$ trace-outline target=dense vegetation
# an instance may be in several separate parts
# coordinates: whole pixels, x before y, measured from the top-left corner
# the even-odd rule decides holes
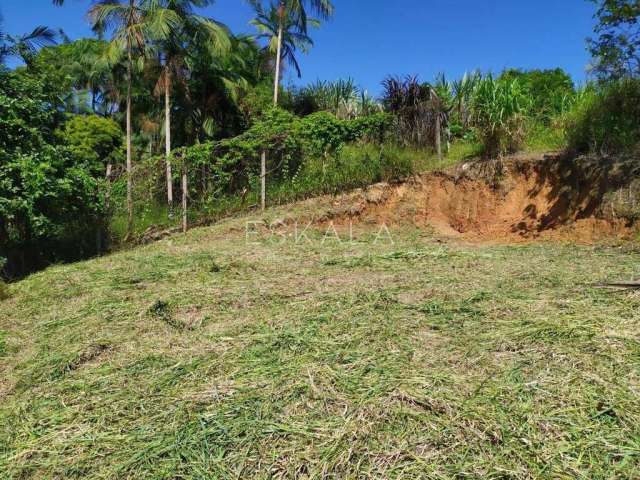
[[[25,66],[0,70],[0,120],[3,134],[0,143],[0,256],[7,259],[4,276],[17,276],[52,262],[65,261],[93,254],[107,248],[107,242],[135,237],[151,225],[175,225],[178,196],[189,202],[189,218],[200,222],[260,204],[263,167],[266,173],[266,199],[272,204],[321,193],[333,193],[371,182],[403,178],[437,159],[454,162],[466,154],[493,158],[521,150],[570,149],[579,153],[612,153],[635,148],[640,138],[640,85],[634,63],[635,49],[614,32],[637,27],[638,12],[633,2],[602,2],[598,15],[597,38],[590,41],[599,80],[577,88],[563,70],[507,70],[499,74],[472,72],[452,82],[441,75],[430,83],[414,77],[386,77],[380,99],[373,98],[350,79],[315,83],[302,88],[281,86],[282,69],[289,67],[299,73],[298,55],[313,46],[310,29],[331,17],[334,8],[328,0],[282,1],[274,5],[254,1],[256,36],[235,35],[217,21],[199,16],[196,9],[212,2],[204,0],[135,1],[131,2],[95,2],[87,15],[100,39],[66,40],[55,46],[56,32],[41,26],[22,36],[0,35],[0,61],[21,56]]]
[[[101,141],[90,129],[78,130],[73,119],[69,120],[64,131],[57,132],[57,128],[63,121],[57,93],[51,89],[46,76],[35,76],[22,72],[12,73],[0,68],[0,129],[3,133],[0,138],[0,256],[8,259],[5,269],[9,274],[43,266],[52,261],[80,259],[97,251],[106,219],[103,192],[97,176],[98,164],[110,157],[111,153],[98,145]],[[120,142],[119,127],[111,121],[100,119],[108,124],[114,134],[111,142]]]

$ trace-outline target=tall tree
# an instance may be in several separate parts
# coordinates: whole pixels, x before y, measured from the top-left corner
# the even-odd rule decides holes
[[[593,71],[600,79],[616,79],[629,76],[640,76],[640,0],[591,0],[599,5],[595,17],[598,22],[594,30],[596,37],[588,39],[588,45],[594,60]]]
[[[330,18],[333,14],[334,9],[331,0],[278,0],[277,12],[278,32],[276,43],[276,58],[274,88],[274,104],[277,105],[280,85],[281,65],[285,28],[289,22],[293,24],[299,33],[305,36],[308,35],[308,11],[313,13],[323,20]]]
[[[274,90],[273,100],[274,105],[278,105],[282,59],[285,36],[285,31],[298,34],[303,38],[308,38],[308,27],[309,23],[307,9],[313,12],[322,19],[328,19],[333,13],[333,6],[330,0],[278,0],[278,8],[271,2],[269,11],[273,11],[277,27]],[[265,179],[266,171],[266,152],[263,151],[261,157],[262,208],[265,209],[266,185]],[[256,10],[263,10],[261,0],[250,0]],[[270,15],[264,19],[271,23]]]
[[[32,65],[39,70],[50,69],[61,74],[62,78],[66,79],[68,86],[65,92],[66,110],[77,113],[93,113],[109,117],[115,110],[118,102],[117,97],[117,88],[124,78],[123,71],[125,65],[120,65],[116,68],[108,62],[105,54],[109,46],[107,42],[101,40],[85,38],[73,41],[56,46],[44,48],[33,58]]]
[[[184,81],[188,74],[187,60],[195,40],[205,41],[210,51],[214,54],[225,52],[230,48],[230,34],[228,28],[222,24],[211,19],[205,18],[195,13],[194,7],[204,7],[212,4],[214,0],[165,0],[160,3],[167,10],[174,13],[166,27],[171,31],[170,35],[165,35],[156,43],[162,67],[156,90],[162,91],[164,96],[165,128],[165,151],[167,194],[167,199],[170,213],[173,207],[173,180],[171,161],[171,95],[173,81]]]
[[[281,21],[279,11],[281,11],[272,4],[266,12],[261,2],[252,2],[256,16],[250,23],[259,31],[255,38],[259,40],[263,39],[267,40],[267,44],[263,51],[270,53],[274,59],[278,51],[279,36]],[[289,16],[284,19],[282,27],[281,61],[285,61],[294,68],[299,78],[301,77],[301,70],[295,53],[299,50],[305,53],[313,46],[313,42],[310,36],[305,32],[300,30],[298,24],[294,22],[292,18]],[[307,21],[310,26],[316,27],[320,25],[319,21],[315,19],[308,19]]]
[[[127,228],[128,236],[132,235],[133,227],[132,143],[132,87],[134,64],[134,57],[143,58],[147,52],[149,38],[159,39],[168,37],[171,33],[172,27],[178,24],[175,13],[161,6],[157,1],[149,0],[100,0],[89,9],[89,15],[94,31],[112,33],[110,56],[116,64],[124,54],[126,61],[126,131],[127,207],[128,215]]]

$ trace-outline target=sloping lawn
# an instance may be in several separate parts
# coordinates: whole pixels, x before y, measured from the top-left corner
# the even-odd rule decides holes
[[[167,479],[288,478],[634,478],[640,470],[640,293],[599,290],[591,285],[606,279],[627,280],[640,277],[640,255],[627,248],[543,244],[524,246],[469,246],[439,241],[420,231],[392,229],[393,243],[375,228],[354,227],[354,242],[323,238],[322,231],[312,231],[296,245],[294,238],[246,236],[242,223],[201,229],[145,247],[78,264],[52,268],[11,286],[11,298],[0,304],[0,478]]]

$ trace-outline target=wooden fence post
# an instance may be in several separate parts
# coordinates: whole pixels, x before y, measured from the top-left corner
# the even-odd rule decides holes
[[[263,150],[261,156],[261,208],[263,212],[266,207],[266,151]]]
[[[182,172],[182,227],[183,233],[187,233],[188,228],[187,217],[187,194],[188,196],[187,172],[186,165],[183,165]]]

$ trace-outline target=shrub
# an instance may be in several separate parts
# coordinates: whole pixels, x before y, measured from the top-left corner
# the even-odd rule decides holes
[[[387,113],[378,112],[368,115],[359,117],[346,122],[348,134],[347,141],[356,141],[361,140],[376,143],[383,143],[393,123],[393,116]]]
[[[88,171],[77,165],[69,149],[56,143],[54,132],[62,120],[60,113],[58,95],[47,87],[47,77],[36,78],[0,69],[0,179],[0,256],[7,259],[5,274],[9,276],[21,275],[52,262],[78,259],[96,251],[96,232],[100,225],[96,220],[103,215],[103,205],[98,193],[98,184]]]
[[[122,162],[124,156],[122,151],[123,133],[119,125],[113,120],[95,115],[72,115],[56,133],[61,142],[68,146],[70,152],[77,164],[98,177],[103,177],[105,173],[105,166],[109,163],[113,164]]]
[[[301,118],[281,109],[272,109],[242,135],[213,143],[202,144],[176,150],[174,154],[178,163],[181,159],[186,163],[189,174],[189,184],[198,189],[193,196],[212,198],[240,191],[245,188],[257,185],[259,174],[260,156],[263,151],[267,153],[269,177],[272,182],[292,178],[310,158],[326,158],[337,153],[345,144],[361,140],[365,141],[382,140],[391,121],[389,115],[380,113],[351,120],[342,120],[327,112],[320,112]],[[163,188],[160,182],[154,180],[159,188]]]
[[[565,112],[575,92],[575,86],[570,76],[561,68],[542,70],[537,69],[525,71],[517,69],[510,69],[503,72],[499,80],[517,80],[523,91],[531,98],[532,114],[542,123],[549,125],[554,117]]]
[[[349,120],[338,119],[334,114],[327,112],[317,112],[302,119],[299,123],[300,132],[301,136],[306,143],[304,147],[307,155],[317,156],[335,152],[342,146],[348,143],[362,140],[381,144],[392,123],[392,115],[384,113],[377,113]]]
[[[566,125],[569,147],[573,150],[580,153],[613,153],[633,149],[640,141],[640,79],[624,79],[597,86],[591,85],[579,93],[573,107],[566,118]]]
[[[173,151],[175,191],[180,191],[179,180],[183,164],[187,171],[191,209],[199,209],[209,213],[222,211],[228,204],[230,210],[254,195],[259,191],[260,157],[264,150],[267,154],[268,189],[271,198],[276,187],[278,200],[298,198],[307,194],[325,193],[384,179],[395,178],[411,170],[409,161],[387,156],[386,151],[372,156],[347,159],[341,157],[341,152],[347,144],[357,142],[381,144],[391,123],[391,116],[380,112],[350,120],[343,120],[328,112],[320,112],[301,118],[283,109],[271,108],[245,132],[237,137],[180,148]],[[134,168],[134,194],[138,229],[157,223],[167,224],[166,210],[158,206],[165,204],[164,157],[154,156],[137,162]],[[124,215],[126,185],[124,176],[114,183],[112,191],[113,203],[118,210],[112,226],[117,235],[124,227],[119,217]],[[280,189],[284,184],[293,189],[290,195]],[[333,170],[338,165],[344,170],[339,172]]]

